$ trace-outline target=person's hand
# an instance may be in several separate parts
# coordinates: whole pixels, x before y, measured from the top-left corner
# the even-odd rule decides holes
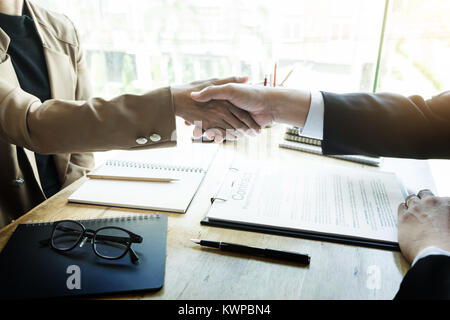
[[[450,251],[450,197],[436,197],[430,190],[422,190],[416,195],[409,195],[406,199],[405,203],[400,204],[398,211],[398,238],[401,251],[407,261],[411,263],[420,251],[430,246],[434,246],[444,250]]]
[[[306,120],[310,105],[310,92],[306,91],[280,88],[272,88],[232,83],[210,86],[198,92],[192,92],[191,97],[198,102],[205,102],[217,100],[225,100],[242,109],[249,112],[255,121],[262,127],[275,121],[298,126],[303,126]]]
[[[225,137],[234,139],[243,135],[244,132],[259,131],[261,128],[250,115],[248,112],[237,107],[227,101],[217,101],[199,102],[192,100],[190,94],[194,91],[199,91],[209,86],[218,85],[222,85],[230,83],[242,83],[247,81],[247,77],[231,77],[223,79],[213,79],[202,81],[198,81],[185,85],[171,87],[175,109],[175,114],[183,118],[187,124],[195,124],[194,137],[198,138],[202,136],[205,130],[209,138],[213,137],[218,143]]]

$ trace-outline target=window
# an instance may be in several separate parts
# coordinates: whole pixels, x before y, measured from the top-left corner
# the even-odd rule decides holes
[[[278,73],[280,81],[291,69],[296,68],[286,85],[333,91],[369,90],[374,69],[369,67],[375,65],[384,4],[380,1],[362,0],[345,0],[337,2],[332,0],[310,1],[288,0],[275,1],[245,0],[216,1],[204,0],[135,0],[126,2],[114,0],[38,0],[37,2],[48,9],[64,13],[74,22],[79,31],[83,46],[87,54],[95,94],[108,98],[126,92],[142,92],[174,82],[178,83],[214,77],[222,77],[238,74],[248,75],[252,81],[257,82],[272,71],[274,62],[278,61]]]
[[[418,94],[429,97],[450,88],[450,44],[450,21],[447,14],[450,10],[450,1],[393,0],[389,14],[386,29],[386,35],[381,62],[378,91],[391,91],[407,95]]]
[[[278,79],[280,83],[290,71],[295,70],[284,85],[291,87],[339,92],[370,91],[389,91],[407,95],[415,93],[428,97],[450,88],[450,21],[448,17],[450,2],[435,0],[389,0],[385,33],[379,67],[377,71],[378,54],[386,1],[360,0],[277,0],[231,0],[223,1],[201,0],[135,0],[131,1],[109,0],[34,0],[48,9],[64,13],[73,20],[78,29],[87,56],[95,94],[107,98],[126,92],[138,93],[173,83],[180,83],[207,78],[235,75],[248,75],[251,82],[258,82],[273,71],[274,61],[278,63]],[[450,172],[448,163],[434,161],[435,165],[442,165],[441,171]]]
[[[450,90],[450,39],[450,21],[447,14],[450,10],[450,2],[433,0],[392,0],[386,26],[386,32],[381,61],[379,80],[377,91],[387,91],[399,93],[405,95],[419,94],[428,99],[442,91]],[[450,165],[448,160],[429,160],[430,166],[437,188],[441,196],[450,196]]]

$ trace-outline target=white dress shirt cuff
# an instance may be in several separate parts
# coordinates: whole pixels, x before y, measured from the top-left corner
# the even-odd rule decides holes
[[[310,108],[306,119],[304,128],[301,132],[302,135],[315,139],[322,140],[323,138],[324,111],[324,102],[322,94],[320,91],[311,91],[311,99]]]
[[[419,252],[419,253],[415,258],[411,265],[411,267],[414,266],[414,265],[417,261],[430,255],[445,255],[450,257],[450,252],[439,248],[437,247],[432,246],[428,247]]]

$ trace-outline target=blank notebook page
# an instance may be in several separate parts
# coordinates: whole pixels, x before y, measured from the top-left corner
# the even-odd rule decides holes
[[[93,171],[107,170],[110,174],[116,166],[118,175],[129,170],[136,175],[142,170],[142,175],[152,175],[156,172],[161,177],[169,177],[179,179],[175,181],[166,182],[126,181],[89,179],[76,191],[68,198],[69,202],[113,206],[175,212],[186,212],[190,203],[195,195],[217,150],[217,145],[194,145],[189,147],[136,151],[130,151],[122,152],[110,161],[118,165],[114,166],[103,166]],[[145,164],[149,167],[141,167],[135,166],[130,168],[119,165],[122,163],[132,163]]]

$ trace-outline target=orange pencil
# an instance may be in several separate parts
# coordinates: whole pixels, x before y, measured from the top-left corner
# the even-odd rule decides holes
[[[273,86],[274,87],[276,87],[276,77],[277,67],[277,63],[275,63],[274,70]]]

